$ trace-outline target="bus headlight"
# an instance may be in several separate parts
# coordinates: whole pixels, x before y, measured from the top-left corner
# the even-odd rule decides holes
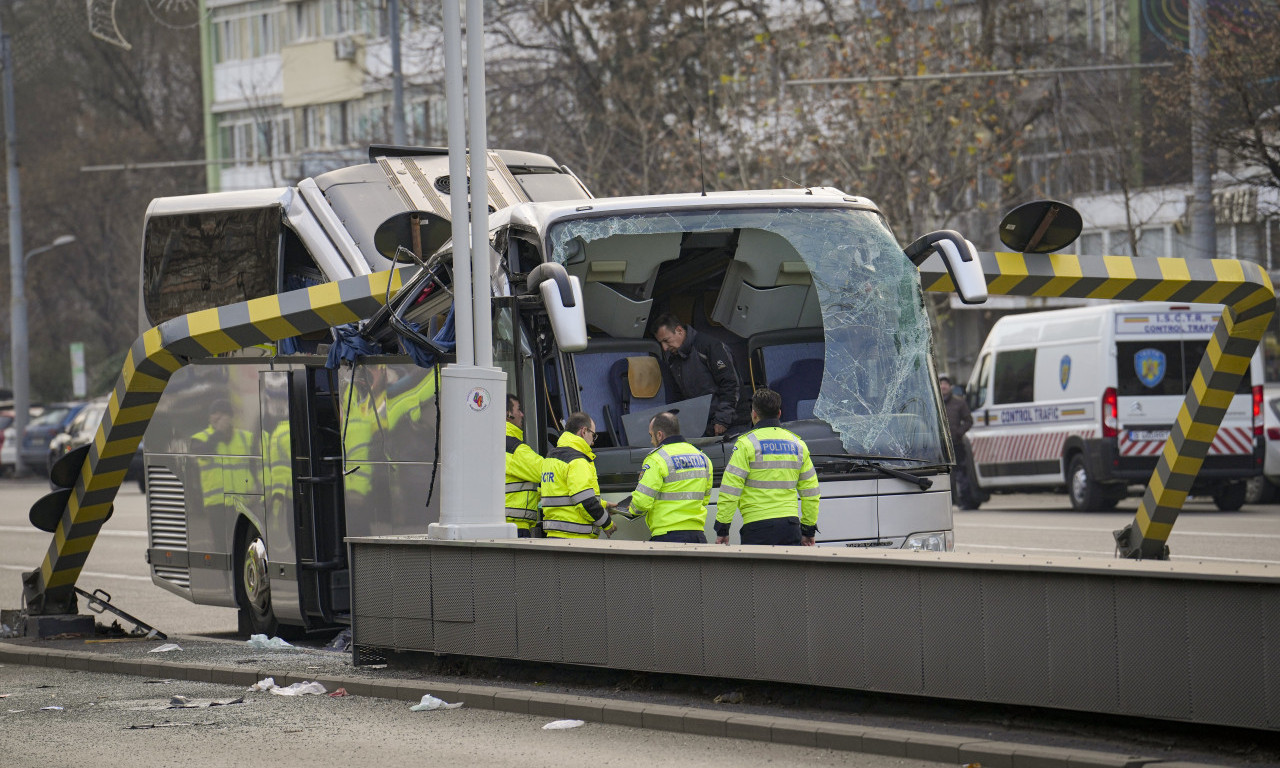
[[[950,531],[937,531],[933,532],[918,533],[908,537],[903,548],[914,551],[952,551],[954,546],[954,533]]]

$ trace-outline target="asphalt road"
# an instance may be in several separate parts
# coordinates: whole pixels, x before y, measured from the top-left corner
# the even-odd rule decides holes
[[[0,669],[0,729],[0,766],[22,768],[94,765],[98,767],[187,766],[219,767],[329,765],[430,766],[544,766],[592,768],[613,765],[711,766],[778,765],[852,765],[870,768],[922,768],[937,764],[900,758],[641,729],[593,722],[568,730],[543,730],[554,718],[469,708],[413,712],[407,702],[360,696],[280,696],[219,684],[112,675],[38,667],[7,665]],[[168,709],[174,695],[185,696],[193,708]]]
[[[996,495],[978,511],[955,511],[956,551],[961,553],[1041,556],[1058,555],[1112,558],[1115,550],[1111,532],[1132,521],[1139,499],[1126,499],[1114,513],[1079,513],[1071,510],[1065,496],[1052,494]],[[152,584],[144,557],[146,538],[145,498],[134,484],[126,484],[117,497],[114,516],[103,528],[78,583],[83,590],[106,589],[118,606],[167,633],[233,637],[236,629],[236,616],[233,608],[194,605]],[[1215,562],[1280,563],[1280,505],[1257,505],[1232,513],[1219,512],[1209,501],[1191,500],[1179,518],[1169,541],[1173,558]],[[0,480],[0,608],[18,608],[21,603],[21,573],[39,567],[51,537],[31,527],[26,517],[32,503],[48,490],[43,480]]]
[[[1072,510],[1065,494],[996,494],[977,511],[954,511],[956,553],[1044,556],[1114,557],[1113,532],[1133,521],[1140,500],[1133,497],[1122,502],[1114,512],[1084,513]],[[1248,505],[1238,512],[1221,512],[1209,500],[1191,499],[1179,515],[1168,542],[1173,560],[1213,563],[1234,562],[1280,564],[1280,504]]]

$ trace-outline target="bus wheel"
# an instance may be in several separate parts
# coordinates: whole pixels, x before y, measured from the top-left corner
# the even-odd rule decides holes
[[[1094,481],[1089,477],[1083,454],[1077,453],[1072,456],[1067,477],[1069,498],[1073,509],[1080,511],[1106,511],[1114,509],[1122,497],[1110,492],[1108,488]]]
[[[1248,489],[1246,482],[1232,482],[1219,487],[1212,495],[1213,501],[1219,510],[1229,512],[1240,510],[1245,502]]]
[[[269,563],[265,542],[252,524],[244,526],[239,537],[237,549],[242,559],[237,585],[237,601],[239,605],[239,631],[243,634],[264,634],[270,637],[278,635],[280,627],[272,609],[268,568]]]

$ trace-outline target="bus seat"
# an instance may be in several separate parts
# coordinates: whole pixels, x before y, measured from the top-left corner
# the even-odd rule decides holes
[[[757,334],[748,340],[748,349],[752,388],[767,386],[780,394],[783,401],[783,420],[810,418],[822,381],[825,348],[823,328],[798,328]]]
[[[791,421],[812,416],[813,405],[816,401],[822,380],[824,361],[820,358],[800,358],[792,361],[786,375],[769,381],[769,388],[777,392],[782,397],[782,421]],[[799,416],[800,405],[802,402],[807,404],[808,416]]]
[[[660,346],[653,339],[590,339],[587,350],[571,355],[579,389],[580,408],[597,422],[598,432],[597,447],[619,447],[627,444],[621,416],[634,410],[662,405],[666,400],[659,364]]]
[[[821,319],[811,276],[806,264],[790,242],[778,234],[762,230],[744,229],[740,233],[733,259],[729,264],[720,294],[711,314],[713,320],[745,338],[760,333],[820,323]]]

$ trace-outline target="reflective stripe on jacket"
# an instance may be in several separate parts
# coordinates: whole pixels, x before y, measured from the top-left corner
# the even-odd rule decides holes
[[[639,483],[632,496],[631,510],[645,514],[645,521],[653,537],[677,530],[704,530],[712,485],[711,463],[707,456],[680,436],[676,435],[666,439],[658,449],[646,457]]]
[[[563,433],[558,440],[557,447],[551,450],[541,464],[541,528],[549,538],[597,538],[600,530],[613,530],[614,526],[607,510],[599,499],[599,487],[593,453],[589,445],[577,434]]]
[[[816,530],[820,496],[818,481],[807,446],[797,435],[779,426],[778,420],[761,420],[755,429],[739,437],[728,465],[723,475],[717,503],[716,530],[718,535],[726,535],[735,513],[740,512],[744,525],[761,520],[792,516],[799,514],[804,535],[812,536]]]
[[[505,519],[523,529],[529,529],[538,519],[542,465],[543,458],[523,441],[523,430],[511,423],[506,421],[505,488]]]

